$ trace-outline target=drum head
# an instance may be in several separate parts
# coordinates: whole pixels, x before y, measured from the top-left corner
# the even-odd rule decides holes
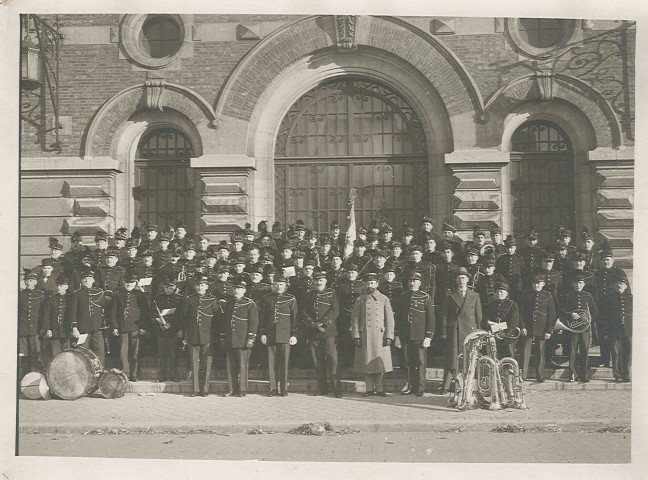
[[[30,372],[25,375],[21,381],[21,393],[26,397],[30,399],[40,399],[41,395],[39,387],[41,381],[44,377],[42,373],[38,372]]]
[[[47,400],[51,399],[50,389],[45,376],[43,376],[40,381],[39,386],[39,390],[40,394],[43,399]]]
[[[70,349],[57,354],[52,360],[48,368],[47,380],[52,393],[58,397],[68,400],[73,400],[89,394],[97,385],[100,364],[93,353],[85,350],[77,349],[76,350]]]
[[[106,398],[112,399],[122,397],[124,394],[126,385],[128,381],[127,376],[120,370],[116,369],[112,369],[104,373],[99,380],[99,392]]]

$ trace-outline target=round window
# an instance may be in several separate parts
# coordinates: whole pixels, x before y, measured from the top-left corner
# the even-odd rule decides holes
[[[535,18],[521,18],[517,19],[506,19],[505,26],[505,35],[512,48],[522,55],[536,59],[546,59],[555,56],[564,51],[565,47],[576,41],[581,33],[580,21],[565,19]]]
[[[191,17],[186,15],[166,14],[150,14],[146,15],[125,15],[121,24],[120,33],[121,45],[125,54],[132,60],[144,68],[157,69],[166,67],[179,59],[191,43]]]

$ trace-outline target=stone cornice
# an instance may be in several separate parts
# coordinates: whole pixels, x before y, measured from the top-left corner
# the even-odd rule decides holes
[[[107,157],[88,158],[70,157],[37,157],[35,158],[22,158],[20,164],[21,172],[44,171],[88,170],[113,170],[119,172],[119,162],[113,158]]]

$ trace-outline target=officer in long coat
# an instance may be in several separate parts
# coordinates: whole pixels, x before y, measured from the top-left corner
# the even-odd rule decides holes
[[[386,396],[383,385],[383,374],[392,371],[391,352],[390,346],[394,339],[395,322],[392,307],[388,298],[377,290],[378,282],[377,274],[369,273],[364,276],[365,288],[353,307],[351,319],[352,338],[356,344],[354,366],[354,371],[365,374],[366,390],[365,396],[375,395]]]
[[[457,355],[462,352],[464,340],[469,333],[479,328],[482,322],[482,312],[479,294],[469,289],[468,284],[470,276],[466,268],[461,267],[456,270],[455,283],[456,287],[447,294],[439,310],[441,318],[441,333],[446,339],[445,362],[444,382],[439,393],[444,394],[451,378],[455,378],[457,369]]]
[[[216,317],[221,312],[217,297],[207,294],[208,284],[208,277],[203,275],[195,285],[195,292],[187,296],[182,309],[181,320],[182,329],[177,333],[180,338],[184,337],[189,347],[193,387],[192,396],[208,396],[209,381],[213,352],[210,348]]]
[[[268,396],[278,395],[283,397],[287,396],[288,374],[290,347],[297,343],[296,333],[297,319],[297,300],[293,295],[286,293],[287,281],[284,276],[276,276],[273,283],[273,292],[265,295],[260,302],[260,316],[259,333],[262,345],[267,345],[268,357],[268,366],[270,389]],[[277,380],[277,370],[279,378],[281,389],[278,389]],[[320,275],[324,272],[319,272],[315,275]]]
[[[409,388],[401,390],[401,394],[409,394],[412,390],[419,396],[423,396],[425,390],[426,380],[425,376],[427,360],[427,351],[434,335],[435,321],[433,301],[430,295],[425,292],[419,290],[422,281],[420,273],[414,272],[409,281],[409,289],[398,297],[395,303],[395,347],[403,346],[405,355]]]
[[[223,319],[220,324],[221,330],[220,337],[222,346],[226,353],[226,368],[228,375],[228,383],[232,396],[244,397],[247,393],[249,362],[250,354],[257,334],[259,322],[259,314],[257,305],[252,299],[244,296],[247,286],[246,280],[238,279],[234,281],[233,290],[234,295],[228,298],[226,302],[222,305]]]

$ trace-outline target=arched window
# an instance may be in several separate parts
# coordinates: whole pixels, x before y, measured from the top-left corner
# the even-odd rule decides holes
[[[513,223],[515,232],[523,233],[535,225],[540,235],[541,245],[554,244],[553,234],[558,224],[573,229],[575,225],[575,214],[573,160],[571,143],[567,135],[558,125],[542,120],[528,122],[519,127],[513,135],[511,149],[511,191],[513,195]]]
[[[180,220],[192,231],[194,222],[194,173],[189,167],[189,161],[193,154],[193,148],[187,136],[181,131],[171,128],[160,128],[145,134],[139,143],[135,163],[136,168],[135,177],[136,186],[133,193],[135,201],[135,218],[139,220],[140,225],[146,222],[154,223],[163,228]]]
[[[349,187],[356,187],[355,207],[357,225],[368,226],[373,218],[385,220],[398,230],[403,222],[418,224],[422,215],[428,212],[428,165],[426,137],[420,121],[411,105],[394,90],[380,83],[358,78],[343,78],[325,82],[312,89],[295,102],[281,123],[275,145],[275,218],[284,224],[301,219],[311,228],[321,232],[329,231],[330,222],[337,220],[345,230],[347,222]]]

